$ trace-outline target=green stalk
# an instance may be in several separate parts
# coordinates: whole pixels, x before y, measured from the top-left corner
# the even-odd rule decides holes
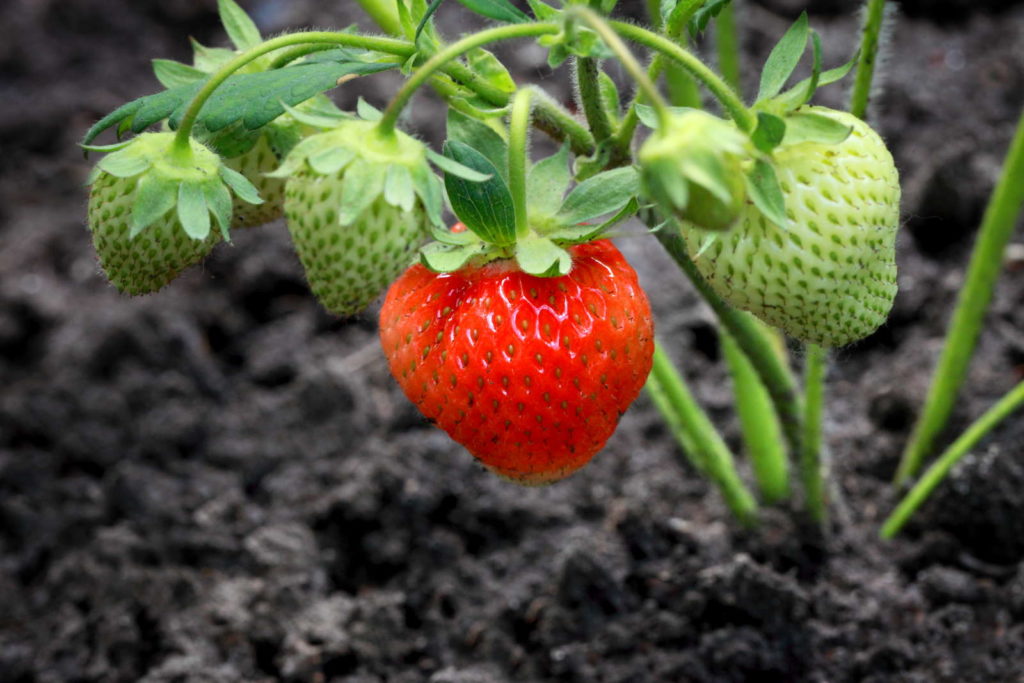
[[[902,458],[896,477],[896,485],[903,485],[918,471],[925,457],[931,451],[934,441],[945,425],[967,371],[1001,268],[1003,253],[1013,233],[1016,221],[1024,202],[1024,111],[1022,113],[1001,174],[987,207],[967,271],[965,284],[961,289],[942,353],[932,381],[926,401]]]
[[[738,475],[731,452],[707,416],[698,404],[669,358],[660,345],[656,344],[651,376],[655,381],[652,397],[675,434],[686,433],[678,439],[685,452],[691,447],[690,457],[703,465],[702,469],[717,486],[731,511],[742,524],[749,525],[756,523],[757,503]]]
[[[355,0],[373,20],[380,27],[389,34],[397,36],[402,34],[402,28],[397,10],[396,4],[394,0]]]
[[[801,400],[793,376],[776,351],[769,335],[747,314],[731,307],[708,285],[687,253],[686,245],[678,231],[668,226],[654,232],[655,236],[716,314],[723,327],[729,332],[750,361],[771,397],[792,453],[801,453],[802,429],[802,411]]]
[[[596,142],[600,144],[611,137],[613,133],[612,126],[599,85],[599,77],[600,69],[596,59],[585,57],[579,57],[574,60],[574,65],[581,106]]]
[[[750,459],[761,496],[766,503],[776,503],[789,497],[788,463],[780,424],[772,403],[771,397],[762,383],[755,369],[728,332],[720,328],[719,333],[724,356],[730,372],[745,448]]]
[[[565,141],[569,142],[572,152],[578,156],[589,156],[593,154],[596,148],[595,140],[588,129],[570,113],[542,89],[534,89],[533,125],[559,142]]]
[[[516,92],[512,103],[509,127],[508,165],[509,177],[509,186],[513,201],[515,217],[516,236],[519,240],[529,234],[526,181],[528,160],[528,132],[531,116],[532,88],[522,88]]]
[[[822,456],[822,426],[825,379],[829,349],[810,343],[806,348],[807,352],[805,372],[805,394],[804,433],[800,462],[801,477],[805,498],[805,509],[816,522],[823,524],[827,523],[828,514]]]
[[[860,47],[855,81],[850,104],[850,111],[856,116],[863,119],[866,114],[878,54],[879,40],[884,19],[884,12],[885,0],[868,0],[864,12],[864,22],[862,27]]]
[[[880,536],[889,540],[898,533],[911,516],[924,502],[957,462],[1000,422],[1016,410],[1024,406],[1024,382],[1021,382],[969,427],[925,473],[914,487],[906,495],[883,525]]]
[[[734,91],[740,92],[740,56],[738,34],[735,16],[735,3],[730,3],[723,8],[715,20],[715,32],[719,71],[724,79]]]
[[[427,82],[435,72],[441,69],[447,64],[473,49],[500,41],[558,33],[561,27],[552,23],[524,23],[500,26],[470,35],[446,47],[434,55],[416,71],[403,85],[391,100],[378,124],[379,130],[384,133],[393,131],[399,116],[415,92]]]

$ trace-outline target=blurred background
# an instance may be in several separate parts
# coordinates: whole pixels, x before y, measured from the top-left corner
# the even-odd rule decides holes
[[[148,63],[155,57],[190,61],[189,36],[205,44],[224,45],[214,0],[7,0],[0,5],[0,631],[0,681],[426,681],[460,683],[519,681],[1021,681],[1024,643],[1024,420],[1009,420],[958,470],[903,537],[887,545],[876,540],[877,526],[895,500],[888,484],[925,391],[976,228],[1024,101],[1024,2],[906,0],[892,29],[871,120],[893,150],[904,184],[899,297],[889,324],[866,341],[836,354],[831,374],[828,434],[838,492],[835,533],[826,540],[782,510],[767,511],[761,530],[740,531],[715,493],[688,467],[645,396],[638,400],[603,453],[577,475],[552,487],[524,490],[494,477],[417,413],[392,382],[377,345],[375,309],[351,321],[328,317],[309,293],[282,222],[243,232],[160,294],[132,300],[118,295],[100,274],[85,225],[87,161],[75,144],[94,121],[123,102],[159,90]],[[652,296],[659,332],[715,421],[739,450],[738,433],[712,318],[652,239],[637,232],[619,242]],[[1024,375],[1024,237],[1018,233],[950,432],[956,433]],[[749,87],[771,45],[804,7],[824,39],[827,66],[843,63],[856,47],[857,2],[736,0]],[[369,25],[353,2],[240,0],[267,35],[295,27]],[[571,88],[565,73],[549,74],[538,46],[520,42],[500,49],[518,80],[535,80],[571,107]],[[353,108],[357,94],[382,107],[399,81],[392,73],[348,84],[333,95],[342,108]],[[417,99],[405,124],[434,145],[441,139],[444,110],[427,92]],[[480,24],[452,1],[438,15],[449,37]],[[822,90],[819,102],[842,107],[844,84]],[[622,0],[618,13],[640,18],[644,2]],[[713,31],[699,49],[713,56]]]

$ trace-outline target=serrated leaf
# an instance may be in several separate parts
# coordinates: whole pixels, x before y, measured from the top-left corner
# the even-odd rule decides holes
[[[640,103],[635,105],[638,118],[642,124],[655,131],[660,125],[660,121],[657,112],[652,106]],[[667,108],[674,116],[695,109],[691,107],[671,106]]]
[[[694,14],[687,26],[690,37],[695,38],[705,30],[710,20],[718,16],[725,7],[728,6],[731,0],[709,0],[699,9]]]
[[[172,88],[193,83],[208,77],[210,75],[188,65],[177,61],[163,59],[153,59],[152,64],[155,77],[166,88]]]
[[[517,242],[515,252],[516,261],[521,269],[528,274],[540,277],[556,277],[568,274],[572,266],[572,259],[569,253],[563,248],[557,245],[549,239],[537,237]]]
[[[358,97],[356,110],[358,117],[366,121],[379,121],[383,116],[383,112],[366,101],[363,97]]]
[[[129,146],[117,152],[108,155],[99,161],[97,166],[105,172],[116,177],[125,178],[133,177],[147,170],[151,165],[151,160],[138,154]]]
[[[416,194],[411,174],[406,166],[400,165],[392,165],[387,170],[384,186],[384,199],[389,204],[400,208],[404,211],[411,211],[415,203]]]
[[[426,153],[429,160],[444,172],[472,182],[482,182],[490,179],[492,176],[477,171],[461,164],[448,157],[439,154],[428,148]]]
[[[261,35],[255,24],[245,11],[233,0],[218,0],[218,7],[220,18],[229,37],[239,51],[247,50],[258,45],[263,41]]]
[[[220,176],[236,196],[247,203],[257,205],[263,203],[263,199],[259,197],[259,192],[253,184],[240,173],[222,164],[218,170]]]
[[[164,216],[176,205],[178,198],[178,182],[172,181],[160,178],[154,174],[147,174],[140,179],[136,188],[132,209],[132,217],[129,238],[134,238],[145,229]]]
[[[493,177],[483,182],[471,182],[445,172],[445,185],[450,203],[455,214],[467,227],[484,240],[497,245],[510,245],[516,240],[515,211],[510,190],[491,161],[478,151],[456,139],[445,142],[444,153],[459,163]]]
[[[852,127],[841,123],[827,116],[810,112],[797,112],[786,117],[787,126],[786,133],[783,143],[788,146],[808,142],[812,142],[831,145],[838,144],[845,141],[852,131]]]
[[[473,257],[480,253],[482,245],[478,242],[473,244],[455,245],[438,242],[433,242],[424,246],[420,251],[420,259],[424,266],[435,272],[454,272],[466,265]]]
[[[233,209],[231,194],[227,186],[222,182],[213,181],[202,184],[207,206],[214,217],[225,241],[231,241],[229,233]]]
[[[782,228],[788,227],[788,221],[785,210],[785,200],[774,169],[771,164],[759,158],[745,177],[748,194],[759,211],[770,221]]]
[[[339,208],[338,217],[340,225],[350,225],[372,204],[382,195],[386,178],[387,167],[377,163],[368,162],[357,158],[349,167],[343,177],[341,192],[341,204]]]
[[[506,140],[489,125],[450,108],[447,117],[447,134],[448,140],[461,142],[477,151],[489,160],[503,178],[507,178],[508,154],[508,146]]]
[[[478,48],[467,53],[466,57],[468,65],[471,69],[481,76],[491,85],[501,91],[510,94],[515,92],[517,87],[507,68],[494,54],[482,48]]]
[[[508,23],[522,23],[531,20],[528,16],[506,0],[456,0],[471,11],[487,18]]]
[[[625,167],[604,172],[589,178],[575,187],[566,198],[558,212],[558,219],[565,224],[573,225],[584,222],[596,217],[616,212],[639,194],[639,175],[633,167]]]
[[[569,167],[569,149],[568,144],[564,144],[555,154],[543,159],[532,166],[527,177],[527,196],[531,214],[542,216],[552,216],[556,214],[572,181],[572,177]]]
[[[192,182],[182,182],[179,186],[178,191],[177,212],[180,223],[184,231],[193,239],[202,240],[209,236],[211,224],[209,209],[207,205],[204,192],[201,184]]]
[[[786,123],[782,118],[765,112],[757,112],[758,123],[751,139],[757,149],[765,153],[769,153],[781,143],[786,133]]]
[[[800,16],[788,30],[772,50],[762,70],[759,90],[756,100],[760,101],[773,97],[779,93],[795,69],[806,47],[808,34],[808,20],[806,12],[802,12]]]

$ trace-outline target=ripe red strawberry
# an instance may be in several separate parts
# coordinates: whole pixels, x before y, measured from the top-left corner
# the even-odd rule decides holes
[[[434,273],[418,263],[407,270],[390,288],[381,312],[381,341],[392,372],[410,401],[493,471],[519,483],[535,486],[561,479],[584,465],[607,442],[621,415],[638,395],[651,368],[654,342],[650,306],[633,270],[609,240],[569,247],[574,262],[569,275],[545,278],[525,274],[509,259],[447,273]]]

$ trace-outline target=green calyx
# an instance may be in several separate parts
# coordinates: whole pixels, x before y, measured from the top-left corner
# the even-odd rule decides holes
[[[262,202],[257,191],[245,177],[223,165],[221,158],[195,140],[189,140],[187,148],[179,145],[173,133],[143,133],[129,142],[106,148],[92,148],[112,152],[99,161],[90,179],[90,184],[104,174],[123,179],[136,178],[132,208],[130,239],[135,237],[171,211],[175,209],[182,230],[193,240],[204,240],[209,236],[212,216],[227,241],[232,215],[232,193],[247,203],[258,204]]]
[[[352,119],[340,119],[334,128],[307,138],[294,147],[278,170],[268,175],[278,178],[288,178],[301,168],[308,167],[314,174],[336,177],[343,187],[342,202],[337,208],[339,224],[350,224],[381,196],[390,205],[406,211],[423,210],[434,225],[441,225],[442,193],[428,162],[428,150],[423,143],[399,131],[381,132],[376,122]]]
[[[743,177],[751,155],[745,136],[728,122],[699,110],[684,110],[672,112],[669,126],[660,128],[641,146],[638,156],[644,193],[667,214],[707,230],[722,231],[732,226],[739,216],[746,198]]]

